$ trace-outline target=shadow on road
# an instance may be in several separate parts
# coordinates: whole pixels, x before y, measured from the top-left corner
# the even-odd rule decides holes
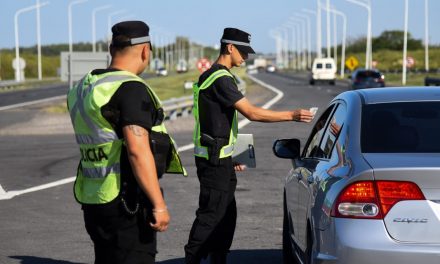
[[[33,256],[8,256],[12,259],[16,259],[22,261],[19,263],[24,264],[82,264],[84,263],[73,262],[61,260],[57,260],[48,258],[37,257]]]
[[[265,249],[257,250],[259,249],[254,250],[250,249],[251,250],[232,250],[228,256],[228,264],[240,264],[244,263],[249,264],[263,264],[272,263],[270,264],[282,263],[282,251],[277,249]],[[174,259],[162,261],[157,262],[157,264],[184,264],[184,258],[177,258],[179,259]],[[201,264],[206,264],[210,262],[206,260]]]

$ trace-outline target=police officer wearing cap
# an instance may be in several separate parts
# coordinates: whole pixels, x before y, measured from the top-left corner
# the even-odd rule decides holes
[[[74,87],[68,93],[67,103],[81,156],[74,188],[75,199],[82,205],[86,229],[94,244],[95,264],[144,263],[154,263],[156,251],[156,233],[167,230],[170,218],[159,183],[159,177],[164,173],[177,173],[186,174],[172,140],[167,133],[163,122],[164,116],[160,101],[156,95],[139,76],[149,64],[151,45],[148,26],[143,21],[125,21],[112,26],[112,40],[110,51],[112,58],[111,65],[106,69],[96,69],[90,72]]]
[[[185,262],[189,264],[198,263],[209,255],[211,263],[226,263],[227,255],[232,242],[235,229],[237,212],[234,194],[237,182],[235,171],[240,171],[245,168],[240,164],[233,164],[231,157],[238,131],[237,118],[237,111],[250,120],[264,122],[276,122],[287,121],[310,122],[313,118],[313,114],[309,110],[300,109],[289,111],[273,111],[254,106],[239,92],[236,82],[230,71],[232,67],[238,67],[248,58],[248,54],[255,53],[250,44],[251,35],[243,31],[235,28],[225,28],[221,41],[220,55],[212,67],[201,75],[198,82],[194,86],[194,108],[193,112],[195,117],[194,144],[195,159],[200,186],[199,207],[196,212],[196,217],[189,235],[188,243],[185,247]]]

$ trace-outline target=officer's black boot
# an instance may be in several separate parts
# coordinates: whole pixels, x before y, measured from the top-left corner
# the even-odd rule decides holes
[[[210,254],[210,264],[226,264],[227,262],[227,253],[225,252],[214,252]]]

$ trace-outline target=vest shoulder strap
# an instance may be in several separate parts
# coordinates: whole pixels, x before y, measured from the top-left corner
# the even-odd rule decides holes
[[[233,75],[228,71],[224,69],[221,69],[214,72],[200,85],[199,89],[202,90],[207,88],[211,86],[214,81],[221,77],[226,76],[232,77],[235,83],[235,79]]]

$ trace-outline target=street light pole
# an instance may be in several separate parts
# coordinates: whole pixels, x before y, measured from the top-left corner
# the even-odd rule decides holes
[[[326,17],[327,21],[326,22],[327,34],[326,32],[327,48],[327,58],[330,58],[331,56],[331,45],[330,28],[330,0],[326,0],[326,10],[327,8]]]
[[[308,13],[312,15],[315,15],[317,18],[317,13],[315,11],[307,9],[302,9],[303,12]],[[318,58],[318,51],[320,48],[318,41],[318,36],[316,36],[316,55]]]
[[[425,0],[425,71],[428,72],[429,72],[429,27],[429,22],[428,15],[429,17],[428,4],[428,0]]]
[[[38,80],[42,80],[42,72],[41,53],[41,41],[40,22],[40,0],[36,0],[36,4],[37,8],[36,9],[36,13],[37,39],[37,55],[38,73]]]
[[[361,6],[367,9],[368,14],[367,35],[366,55],[366,64],[365,68],[370,70],[371,66],[372,56],[371,54],[372,52],[372,45],[371,36],[372,38],[371,27],[372,20],[371,15],[371,4],[370,0],[364,0],[368,2],[360,2],[357,0],[345,0],[347,1],[354,4]]]
[[[298,50],[299,48],[295,42],[296,41],[298,42],[299,37],[297,33],[297,29],[296,26],[298,25],[292,22],[289,22],[285,24],[285,26],[291,28],[292,38],[291,48],[292,50],[292,68],[298,69],[299,67],[298,61],[299,59]]]
[[[333,7],[332,7],[330,11],[335,14],[341,16],[341,17],[343,20],[343,27],[342,44],[341,63],[340,71],[340,75],[343,79],[344,78],[345,68],[345,57],[346,41],[347,23],[347,19],[346,15],[342,12]]]
[[[322,58],[322,40],[321,19],[321,4],[320,0],[317,0],[317,44],[318,42],[317,47],[319,47],[318,51],[317,49],[318,58]]]
[[[302,61],[301,65],[303,69],[306,68],[307,62],[306,62],[307,60],[306,55],[307,57],[306,50],[306,24],[304,20],[295,17],[291,17],[290,20],[296,22],[298,22],[301,28],[301,47],[300,51],[302,52]]]
[[[110,44],[111,35],[112,35],[111,31],[112,23],[112,17],[113,17],[120,14],[128,12],[125,10],[120,10],[108,14],[107,19],[107,24],[108,38],[108,44]]]
[[[310,18],[307,16],[302,14],[296,13],[295,15],[300,18],[301,18],[305,19],[307,27],[307,64],[308,68],[311,68],[311,27]]]
[[[407,65],[407,44],[408,24],[408,0],[405,0],[404,23],[404,38],[403,53],[402,72],[402,85],[406,85],[406,81]]]
[[[99,11],[111,8],[111,5],[104,5],[106,6],[101,6],[92,10],[92,52],[95,53],[96,51],[96,13]]]
[[[72,1],[68,6],[68,22],[69,40],[69,53],[72,53],[73,49],[73,45],[72,28],[72,7],[75,5],[89,1],[87,0],[75,0],[77,1]]]
[[[16,81],[22,81],[21,78],[20,73],[19,46],[18,17],[22,13],[30,11],[46,5],[49,3],[45,2],[41,4],[38,3],[35,5],[20,9],[15,13],[14,18],[15,38],[15,43],[16,63],[17,63],[16,68],[15,77]],[[41,71],[41,67],[40,70],[38,71]]]
[[[278,31],[272,29],[269,31],[269,35],[274,39],[275,39],[276,47],[276,59],[275,57],[276,63],[276,65],[278,68],[281,63],[282,58],[281,56],[281,52],[280,35]]]

